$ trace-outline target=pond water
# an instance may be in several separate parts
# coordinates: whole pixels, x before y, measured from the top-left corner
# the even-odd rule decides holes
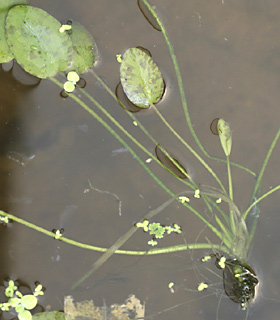
[[[9,72],[0,71],[1,151],[1,209],[50,230],[63,228],[66,237],[97,246],[108,247],[149,211],[157,207],[169,197],[149,176],[115,138],[73,101],[59,97],[60,89],[46,79],[33,87],[20,84]],[[224,118],[233,129],[233,146],[231,159],[257,172],[279,127],[280,75],[279,4],[276,0],[252,1],[192,0],[153,0],[166,27],[178,58],[193,125],[202,143],[210,154],[224,157],[218,139],[210,133],[209,126],[214,117]],[[99,257],[100,253],[80,249],[52,239],[14,222],[7,227],[1,226],[1,281],[7,278],[18,279],[32,287],[37,280],[47,288],[39,303],[46,309],[62,310],[64,296],[72,295],[76,301],[92,299],[96,305],[121,303],[132,293],[146,305],[146,316],[152,319],[245,319],[246,313],[222,294],[222,272],[213,267],[218,276],[212,275],[200,263],[200,258],[208,251],[184,252],[146,257],[134,257],[115,255],[77,289],[69,290],[73,283],[84,274]],[[30,1],[32,5],[39,6],[62,21],[70,19],[80,21],[93,35],[100,51],[100,59],[95,70],[113,90],[119,81],[119,66],[115,56],[130,47],[141,46],[150,50],[165,78],[168,93],[158,107],[166,118],[191,145],[195,146],[184,119],[175,74],[168,50],[161,34],[149,25],[137,7],[137,1],[106,0],[100,1],[47,0],[41,3]],[[249,319],[276,319],[280,309],[279,248],[278,193],[261,202],[258,227],[250,254],[250,261],[261,281],[259,297],[249,310]],[[205,242],[205,237],[217,244],[217,239],[205,229],[202,223],[182,206],[173,203],[156,219],[166,225],[176,223],[182,226],[183,235],[164,238],[160,245],[165,246],[185,243]],[[151,109],[137,115],[159,142],[176,154],[189,166],[197,183],[217,187],[212,178],[167,130]],[[90,74],[85,74],[86,90],[91,94],[134,135],[151,150],[155,147],[134,125],[123,109],[112,99]],[[248,205],[255,181],[251,176],[233,167],[234,199],[242,212]],[[265,173],[262,185],[264,192],[279,184],[279,143],[275,149]],[[148,237],[139,230],[124,247],[131,250],[147,250]],[[151,167],[172,190],[182,191],[182,184],[151,162]],[[215,282],[220,284],[219,291],[192,292],[204,278],[201,272]],[[221,162],[208,161],[226,186],[227,182],[226,167]],[[176,284],[174,294],[167,288],[170,281]],[[110,193],[102,193],[90,189],[88,180],[94,188]],[[201,205],[199,209],[207,216],[207,210]],[[117,199],[121,200],[121,216]]]

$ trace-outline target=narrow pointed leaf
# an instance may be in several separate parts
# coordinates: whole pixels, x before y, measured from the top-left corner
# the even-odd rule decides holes
[[[158,67],[151,57],[146,53],[142,50],[137,48],[130,48],[124,53],[120,68],[120,74],[122,86],[125,93],[128,98],[131,102],[139,107],[143,108],[147,108],[156,103],[160,100],[163,94],[164,90],[164,82],[160,71]]]

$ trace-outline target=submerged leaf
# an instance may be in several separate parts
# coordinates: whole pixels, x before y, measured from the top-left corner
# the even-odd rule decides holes
[[[122,86],[125,93],[129,100],[133,103],[139,107],[143,108],[147,108],[156,103],[160,100],[163,94],[164,90],[164,82],[160,71],[158,67],[155,63],[150,56],[143,51],[137,48],[129,48],[123,56],[120,68],[120,74]]]
[[[72,22],[71,26],[71,30],[69,33],[74,49],[73,65],[71,65],[71,69],[74,70],[80,74],[85,72],[94,65],[97,59],[98,55],[98,51],[96,43],[92,36],[80,23],[76,22]]]
[[[61,23],[42,9],[24,5],[19,5],[12,8],[8,13],[6,20],[6,35],[8,44],[11,51],[18,63],[22,66],[24,70],[40,78],[45,78],[54,76],[57,72],[66,70],[71,64],[73,53],[73,49],[71,39],[65,32],[61,33],[59,30],[61,26]]]
[[[0,3],[0,63],[3,63],[8,62],[14,58],[13,55],[10,50],[6,40],[5,29],[5,21],[7,14],[11,7],[21,4],[28,4],[28,0],[1,0]]]
[[[232,133],[229,126],[223,119],[219,119],[217,124],[217,128],[220,139],[221,144],[223,149],[226,156],[229,156],[231,152],[232,142]]]

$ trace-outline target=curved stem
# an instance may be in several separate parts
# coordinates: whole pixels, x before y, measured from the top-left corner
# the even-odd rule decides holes
[[[262,200],[271,194],[280,189],[280,185],[279,185],[275,187],[270,190],[264,194],[252,203],[242,215],[243,219],[246,220],[247,216],[253,207],[257,204]]]
[[[95,112],[91,109],[78,97],[74,94],[70,94],[69,97],[75,101],[90,114],[110,132],[119,142],[123,144],[132,155],[138,162],[148,173],[167,193],[173,197],[175,194],[160,180],[140,158],[135,152],[117,133],[114,129],[110,126]],[[220,238],[218,239],[224,240],[221,232],[210,223],[196,210],[190,205],[186,203],[182,204],[192,212],[210,228],[214,234],[215,234]],[[52,81],[61,88],[64,86],[58,80],[54,78],[50,78],[51,82]],[[93,102],[99,105],[97,101],[91,96]],[[225,245],[229,247],[229,244],[225,242]]]
[[[254,188],[251,198],[251,202],[255,200],[254,199],[260,188],[261,183],[263,176],[265,170],[268,162],[276,144],[280,136],[280,128],[279,128],[273,140],[267,153],[263,163],[259,174],[256,182]]]
[[[136,139],[121,125],[119,123],[115,118],[111,116],[109,112],[102,107],[93,97],[84,90],[83,89],[79,89],[102,113],[119,129],[138,147],[143,151],[151,158],[161,166],[164,167],[162,163],[146,148]],[[159,144],[158,143],[153,137],[133,114],[132,114],[128,112],[127,113],[133,120],[137,122],[137,124],[140,128],[149,138],[155,145],[155,146]],[[109,94],[118,102],[116,97],[111,90],[93,70],[90,70],[90,72],[102,85]],[[180,180],[181,182],[191,188],[195,186],[193,179],[189,179],[191,183],[187,182],[189,181]],[[177,175],[176,178],[178,178]],[[187,178],[189,178],[188,175]]]
[[[94,77],[104,88],[113,99],[125,109],[126,109],[122,103],[116,96],[103,80],[98,75],[93,69],[88,70]],[[155,145],[159,145],[158,143],[142,124],[135,116],[133,113],[127,112],[126,113],[127,115],[135,121],[137,122],[137,124],[140,128],[148,137]],[[101,105],[97,104],[95,99],[85,91],[84,90],[80,90],[87,98],[97,106],[99,110],[100,110],[111,120],[112,117],[106,111]],[[197,186],[190,176],[186,175],[186,177],[190,180],[191,184],[186,181],[180,179],[180,183],[181,182],[187,185],[192,189],[197,189]],[[203,199],[209,211],[212,212],[212,208],[207,197],[203,195]],[[224,218],[227,223],[227,218],[225,214],[221,209],[214,205],[216,204],[212,202],[210,203],[215,206],[222,215]],[[181,171],[181,168],[178,168],[172,157],[171,158],[169,154],[167,154],[168,159],[184,174],[185,173]],[[179,178],[175,175],[167,168],[160,162],[160,165],[164,167],[173,175],[178,179]],[[126,131],[125,129],[124,131],[117,121],[117,127],[118,126],[126,135]],[[116,121],[111,121],[115,124],[116,122]],[[157,158],[156,160],[158,162],[159,162]],[[164,152],[163,149],[162,152]],[[218,221],[220,221],[219,218]]]
[[[115,252],[116,254],[131,255],[152,255],[182,251],[189,249],[211,249],[209,248],[219,249],[225,253],[229,253],[229,250],[225,247],[217,244],[201,243],[191,244],[187,245],[185,244],[160,248],[153,249],[146,251],[117,250]],[[7,218],[46,235],[52,238],[56,237],[54,233],[36,225],[26,221],[11,214],[9,214],[3,211],[0,211],[0,215],[7,217]],[[100,252],[105,252],[108,250],[107,248],[99,247],[82,243],[62,236],[58,239],[61,241],[80,248]]]
[[[189,144],[179,135],[167,121],[162,115],[157,108],[153,105],[152,106],[153,108],[157,114],[163,122],[168,128],[176,137],[189,151],[193,154],[208,171],[214,178],[217,182],[225,194],[227,193],[222,183],[216,174],[210,166],[203,160]]]
[[[243,214],[244,219],[246,219],[248,215],[254,206],[256,205],[262,200],[274,192],[280,189],[280,185],[277,186],[266,193],[253,202]],[[248,249],[252,241],[253,240],[257,225],[258,217],[254,219],[250,232],[248,244]]]
[[[142,0],[142,1],[156,20],[162,32],[169,50],[174,67],[177,79],[180,94],[184,113],[188,127],[196,143],[205,156],[211,159],[216,161],[225,162],[225,160],[209,155],[201,143],[195,132],[192,125],[185,94],[184,89],[182,78],[177,59],[174,49],[170,41],[169,37],[165,28],[155,11],[152,7],[147,0]],[[249,173],[254,176],[257,175],[253,171],[237,163],[231,162],[231,164]]]

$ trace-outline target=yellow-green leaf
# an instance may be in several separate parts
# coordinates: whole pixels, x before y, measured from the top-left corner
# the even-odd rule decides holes
[[[73,62],[71,68],[80,74],[85,72],[92,67],[97,59],[98,55],[98,51],[96,43],[92,36],[80,23],[76,22],[72,22],[71,29],[69,33],[73,45],[74,51]]]
[[[158,67],[151,57],[146,53],[142,50],[137,48],[129,48],[124,54],[121,63],[120,70],[120,74],[122,86],[125,93],[129,100],[134,104],[139,107],[143,108],[147,108],[156,103],[160,100],[163,94],[164,90],[164,82],[160,71]]]
[[[6,38],[11,52],[23,69],[29,73],[39,78],[45,78],[54,76],[59,71],[64,71],[71,65],[73,53],[72,41],[66,32],[61,33],[59,30],[61,26],[60,22],[43,10],[35,7],[24,5],[18,5],[9,10],[6,20]]]
[[[231,152],[232,142],[232,133],[229,126],[223,119],[219,119],[217,125],[217,129],[220,139],[221,144],[223,149],[226,156],[229,156]]]
[[[28,0],[1,0],[0,3],[0,63],[3,63],[8,62],[14,58],[12,53],[9,48],[6,40],[5,29],[5,20],[8,12],[10,8],[16,5],[21,4],[28,4]]]

